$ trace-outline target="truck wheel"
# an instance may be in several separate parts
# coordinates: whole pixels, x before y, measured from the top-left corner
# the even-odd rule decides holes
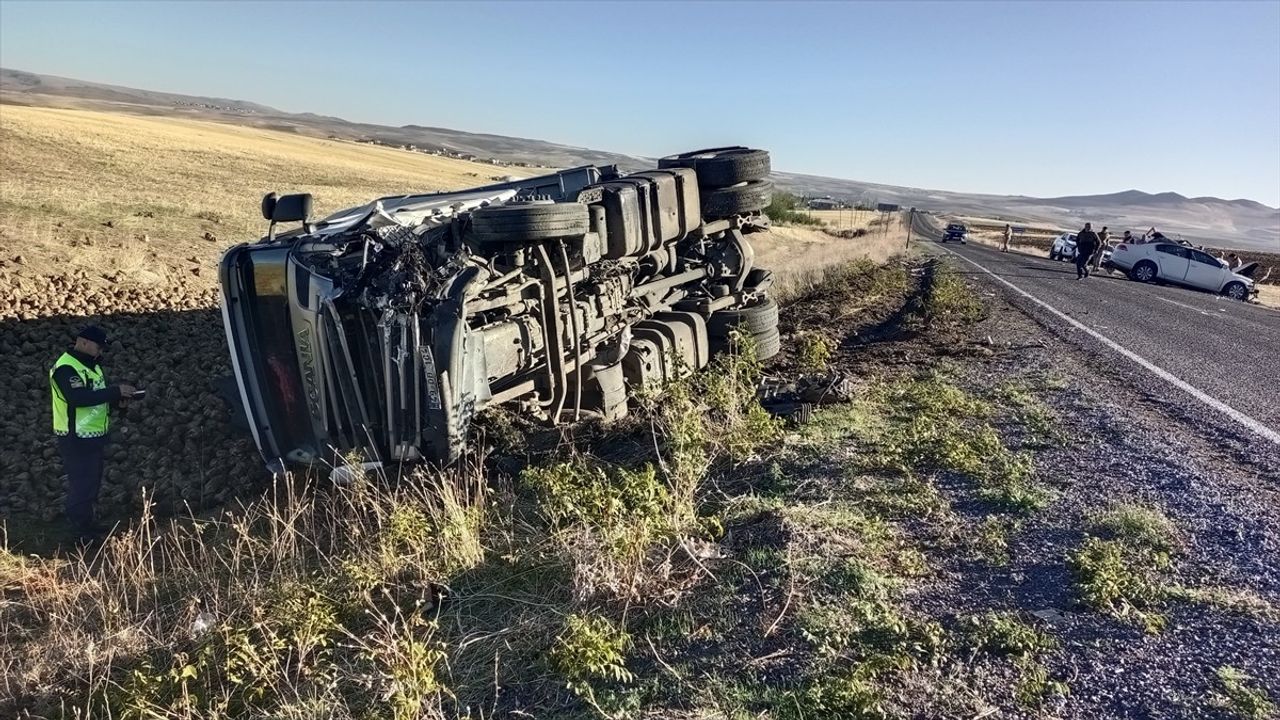
[[[754,342],[756,360],[766,360],[778,354],[781,348],[781,341],[779,329],[775,326],[767,329],[760,333],[748,333]],[[713,337],[710,342],[710,348],[713,354],[722,354],[728,352],[735,352],[737,349],[731,337]]]
[[[707,323],[708,335],[717,338],[727,338],[732,330],[737,329],[755,335],[777,327],[779,315],[777,302],[772,298],[766,298],[763,302],[757,305],[743,308],[727,309],[712,313]]]
[[[772,196],[773,183],[768,180],[754,180],[740,185],[703,191],[701,197],[701,207],[704,218],[721,219],[741,214],[759,211],[768,206]]]
[[[658,168],[694,168],[701,188],[717,188],[767,178],[772,168],[768,151],[751,149],[743,147],[729,147],[702,150],[661,158],[658,163]]]
[[[779,353],[781,348],[781,343],[780,332],[775,326],[770,331],[754,336],[756,347],[756,360],[765,360],[773,357]]]
[[[472,213],[472,230],[474,238],[480,243],[489,244],[523,242],[585,235],[589,230],[589,210],[586,205],[578,203],[559,203],[537,204],[515,203],[478,209]]]

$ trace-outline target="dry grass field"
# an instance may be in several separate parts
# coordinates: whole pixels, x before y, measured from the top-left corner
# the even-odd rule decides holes
[[[841,210],[811,210],[806,213],[816,219],[820,220],[829,228],[834,231],[866,229],[870,229],[873,223],[881,216],[877,212],[849,209]]]
[[[824,280],[827,268],[840,267],[859,259],[866,259],[879,263],[904,251],[906,229],[896,224],[883,232],[878,228],[859,238],[843,238],[830,234],[824,230],[808,226],[776,226],[766,233],[751,236],[757,264],[774,270],[776,279],[775,290],[783,298],[801,293]],[[834,226],[831,230],[855,228]]]
[[[451,189],[486,183],[510,169],[386,148],[192,120],[5,105],[0,107],[0,246],[0,258],[10,262],[16,254],[36,273],[84,268],[102,276],[122,272],[125,280],[159,283],[170,269],[185,273],[198,266],[210,281],[215,260],[225,247],[261,236],[266,230],[258,209],[262,194],[273,190],[313,193],[319,216],[383,195]]]
[[[179,275],[200,284],[214,284],[216,261],[226,247],[262,236],[267,226],[259,214],[259,198],[268,191],[313,193],[319,217],[382,195],[455,189],[487,183],[512,169],[387,148],[182,118],[145,117],[96,111],[0,105],[0,261],[13,268],[16,255],[27,272],[44,275],[84,269],[95,279],[148,285],[172,282]],[[898,229],[853,240],[835,238],[814,228],[787,227],[753,238],[764,265],[778,269],[784,283],[813,276],[817,268],[862,257],[884,259],[903,239]],[[814,212],[832,230],[867,229],[875,213],[846,211]]]

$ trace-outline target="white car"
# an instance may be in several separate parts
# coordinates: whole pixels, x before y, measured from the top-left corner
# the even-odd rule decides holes
[[[1049,254],[1050,260],[1074,260],[1076,253],[1076,243],[1077,233],[1063,233],[1054,239]],[[1110,260],[1114,247],[1114,243],[1108,242],[1103,251],[1101,262],[1105,263]]]
[[[1076,253],[1076,233],[1063,233],[1054,239],[1049,254],[1049,259],[1054,260],[1073,260]]]
[[[1250,277],[1231,270],[1225,262],[1203,251],[1168,241],[1139,244],[1120,243],[1111,256],[1111,265],[1124,271],[1135,281],[1144,282],[1162,281],[1221,294],[1237,300],[1245,301],[1258,291]]]

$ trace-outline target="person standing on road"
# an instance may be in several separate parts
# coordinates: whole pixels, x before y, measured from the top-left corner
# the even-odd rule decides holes
[[[1092,230],[1091,223],[1086,223],[1081,231],[1077,234],[1075,260],[1078,279],[1083,279],[1089,276],[1089,263],[1094,253],[1099,249],[1099,236]]]
[[[1003,231],[1003,239],[1002,252],[1010,252],[1010,244],[1012,236],[1012,230],[1010,225],[1006,224]]]
[[[127,384],[108,386],[100,360],[103,351],[108,344],[106,333],[99,327],[90,325],[80,331],[72,348],[62,354],[50,370],[53,430],[68,482],[66,501],[66,517],[81,541],[89,541],[101,536],[103,530],[94,523],[94,510],[101,484],[109,424],[109,412],[112,405],[121,407],[138,392],[135,387]]]
[[[1107,250],[1109,237],[1108,227],[1104,226],[1098,234],[1098,246],[1091,258],[1091,268],[1094,273],[1098,270],[1104,251]]]

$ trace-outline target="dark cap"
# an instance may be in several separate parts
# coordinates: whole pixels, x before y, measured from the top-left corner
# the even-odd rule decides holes
[[[101,346],[106,346],[110,344],[105,331],[96,325],[88,325],[80,330],[77,337],[84,338],[93,342]]]

